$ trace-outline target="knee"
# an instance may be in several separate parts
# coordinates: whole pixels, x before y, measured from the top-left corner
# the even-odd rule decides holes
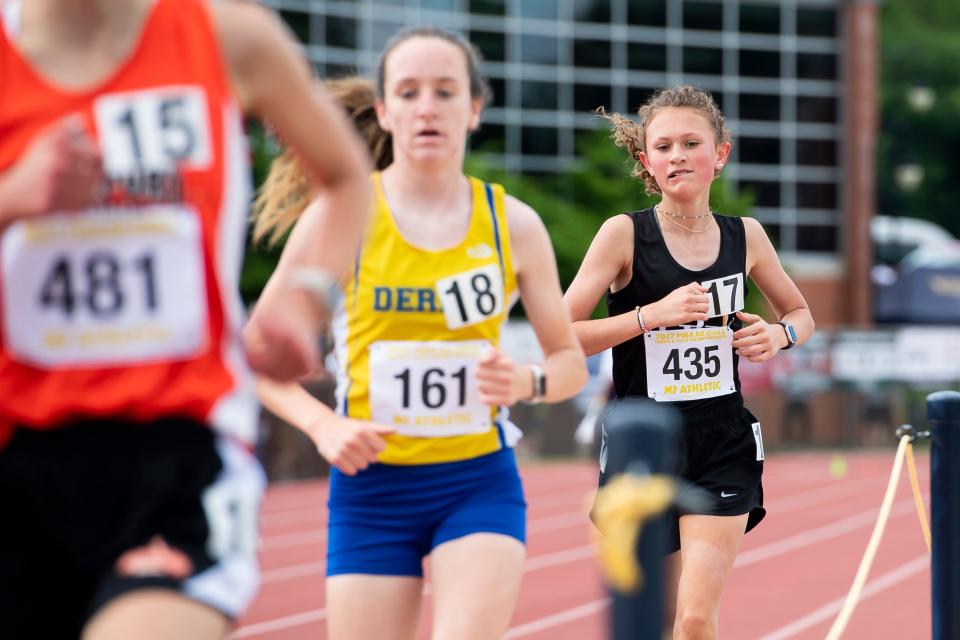
[[[678,617],[675,624],[674,634],[675,640],[710,640],[717,637],[716,626],[716,621],[714,617],[701,610],[686,608]]]

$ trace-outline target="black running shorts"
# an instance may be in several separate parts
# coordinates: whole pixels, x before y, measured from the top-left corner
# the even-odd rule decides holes
[[[231,617],[238,615],[252,598],[258,583],[255,552],[257,513],[264,486],[263,472],[252,454],[203,425],[184,420],[170,419],[144,425],[118,422],[83,423],[46,431],[18,428],[0,454],[0,505],[0,638],[78,638],[88,619],[114,598],[135,589],[152,588],[174,589]],[[176,579],[158,568],[153,555],[143,562],[143,549],[159,538],[171,549],[162,555],[184,569]]]
[[[694,412],[685,412],[680,442],[678,475],[682,484],[681,493],[695,493],[701,504],[698,508],[673,512],[667,554],[680,549],[679,517],[686,514],[729,516],[749,514],[746,531],[753,529],[764,518],[762,479],[764,452],[760,423],[743,404],[740,396],[736,393],[729,401]],[[603,472],[605,452],[601,451],[600,485],[606,484],[607,478]]]

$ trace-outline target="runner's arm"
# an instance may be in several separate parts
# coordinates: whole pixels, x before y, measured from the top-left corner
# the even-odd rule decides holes
[[[586,383],[587,377],[585,357],[572,327],[567,309],[563,302],[554,252],[547,232],[540,218],[532,208],[511,196],[506,196],[506,211],[513,255],[513,262],[517,277],[520,295],[525,311],[545,355],[543,367],[547,380],[547,393],[543,401],[554,402],[568,398],[578,393]],[[525,381],[532,380],[532,374],[521,364],[518,373]]]
[[[807,302],[797,286],[784,269],[772,244],[758,221],[751,218],[743,218],[747,239],[747,258],[748,274],[767,299],[778,319],[792,325],[796,331],[799,345],[808,340],[815,330],[815,323]],[[782,339],[781,347],[787,345],[786,334],[777,337]]]

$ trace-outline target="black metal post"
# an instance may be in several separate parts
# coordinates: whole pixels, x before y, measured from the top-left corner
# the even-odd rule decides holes
[[[927,411],[931,434],[931,481],[932,549],[932,640],[953,640],[960,637],[960,550],[956,547],[960,536],[960,391],[938,391],[927,396]]]
[[[605,416],[603,424],[607,436],[608,454],[606,472],[609,477],[626,471],[637,474],[660,474],[675,475],[677,468],[677,450],[681,416],[673,408],[650,401],[627,399],[618,402]],[[644,574],[644,584],[638,592],[624,595],[612,590],[611,640],[634,640],[659,639],[663,635],[664,597],[664,573],[663,564],[671,519],[669,513],[645,523],[636,551]]]

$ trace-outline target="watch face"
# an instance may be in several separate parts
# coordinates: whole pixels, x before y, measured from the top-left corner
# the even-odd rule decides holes
[[[796,332],[793,326],[789,324],[786,324],[785,327],[789,340],[791,344],[795,344],[798,340]]]

